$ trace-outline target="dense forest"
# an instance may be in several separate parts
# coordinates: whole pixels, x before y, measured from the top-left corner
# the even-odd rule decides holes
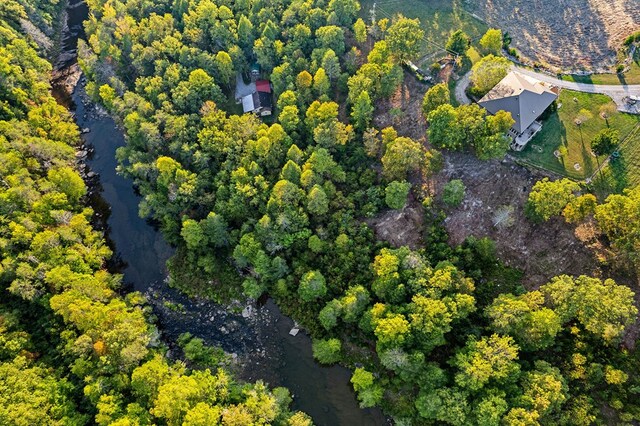
[[[120,173],[132,178],[143,197],[139,213],[157,222],[167,240],[179,249],[169,264],[171,284],[186,292],[223,301],[244,296],[255,300],[266,294],[312,334],[314,356],[322,364],[342,363],[354,370],[351,382],[362,407],[380,406],[397,424],[508,425],[632,424],[640,420],[638,356],[633,335],[638,313],[632,289],[609,278],[561,275],[534,289],[521,286],[521,272],[505,265],[497,256],[494,242],[486,238],[470,238],[456,247],[449,246],[440,202],[456,205],[465,189],[458,180],[447,185],[443,194],[435,194],[429,180],[443,166],[440,149],[469,150],[483,160],[503,156],[509,145],[504,133],[513,124],[508,114],[489,116],[478,106],[451,106],[447,86],[435,85],[424,98],[424,113],[430,124],[427,146],[392,129],[371,126],[377,104],[395,93],[406,77],[401,64],[416,53],[423,34],[418,21],[401,17],[365,23],[356,0],[88,0],[87,42],[79,42],[79,62],[88,79],[87,92],[118,118],[126,133],[128,145],[118,151]],[[3,0],[0,7],[0,286],[0,424],[201,425],[312,424],[307,414],[290,411],[291,397],[286,389],[236,382],[227,370],[215,368],[225,355],[186,335],[181,341],[186,362],[170,362],[142,294],[121,292],[121,277],[104,269],[111,251],[91,224],[93,212],[86,204],[87,187],[78,173],[75,153],[81,137],[71,117],[49,94],[50,65],[22,29],[25,18],[44,28],[56,21],[63,3],[34,0]],[[540,222],[561,216],[570,224],[590,224],[602,234],[610,269],[633,282],[640,268],[640,187],[599,200],[576,182],[540,180],[531,191],[526,209],[531,221]],[[377,238],[365,221],[389,209],[403,209],[408,203],[421,204],[427,224],[421,248],[393,247]],[[233,95],[237,76],[246,78],[256,64],[273,86],[276,114],[263,120],[251,114],[240,115]],[[449,42],[453,52],[470,41],[458,31]]]
[[[227,425],[269,424],[310,425],[311,421],[305,414],[289,412],[291,397],[285,388],[269,390],[261,383],[252,384],[238,383],[223,369],[209,370],[199,364],[218,366],[221,355],[188,335],[181,339],[188,364],[168,361],[156,328],[150,321],[150,312],[141,294],[120,294],[121,277],[105,271],[105,263],[111,252],[100,233],[91,228],[92,210],[84,204],[87,187],[78,173],[75,153],[80,141],[80,134],[69,113],[55,102],[49,92],[50,64],[40,56],[36,46],[21,33],[21,22],[28,17],[40,25],[49,26],[61,10],[49,1],[22,3],[9,0],[0,4],[0,254],[0,286],[0,425],[146,425],[150,424]]]
[[[389,128],[377,129],[371,125],[376,103],[394,94],[405,77],[401,63],[415,54],[422,32],[418,21],[401,17],[368,23],[358,18],[360,6],[356,0],[89,0],[88,43],[80,43],[80,63],[90,81],[87,90],[121,120],[129,143],[118,152],[122,173],[134,179],[144,198],[139,213],[158,221],[167,240],[179,248],[170,264],[172,284],[187,292],[224,300],[242,293],[252,299],[267,294],[312,334],[314,354],[320,363],[342,363],[354,369],[352,383],[362,407],[381,406],[398,424],[577,425],[604,423],[630,424],[640,419],[638,355],[623,338],[638,316],[632,289],[607,278],[558,276],[528,292],[519,283],[520,274],[498,260],[492,240],[474,238],[450,248],[429,179],[441,166],[441,153]],[[638,268],[640,188],[599,201],[573,181],[539,182],[531,192],[528,209],[532,222],[562,215],[571,223],[594,222],[607,238],[615,268],[632,277]],[[451,107],[445,88],[439,87],[424,99],[431,147],[472,150],[482,159],[502,156],[508,147],[504,133],[513,123],[508,115],[487,116],[478,106]],[[423,205],[428,225],[422,249],[393,248],[377,240],[365,220],[386,209],[402,209],[410,199]],[[237,73],[246,77],[255,63],[272,83],[277,106],[275,120],[237,114],[233,90]],[[468,43],[463,34],[455,34],[450,46]],[[454,182],[449,187],[453,204],[460,190]]]

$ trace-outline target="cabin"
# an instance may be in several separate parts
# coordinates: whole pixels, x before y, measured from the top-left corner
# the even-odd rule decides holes
[[[509,112],[515,121],[514,125],[510,128],[508,133],[512,140],[510,144],[511,149],[515,151],[522,151],[527,144],[542,128],[542,124],[538,119],[542,114],[558,97],[559,89],[531,77],[512,71],[506,76],[478,102],[480,106],[484,107],[489,113],[494,114],[501,110]]]
[[[268,80],[257,80],[255,83],[256,90],[250,95],[242,96],[243,113],[253,113],[260,116],[269,116],[272,114],[273,110],[272,89],[271,84]]]

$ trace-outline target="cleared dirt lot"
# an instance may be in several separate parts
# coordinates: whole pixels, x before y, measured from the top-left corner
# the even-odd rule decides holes
[[[436,176],[436,189],[439,194],[443,185],[451,179],[461,179],[466,187],[466,196],[461,206],[447,211],[445,224],[453,244],[461,243],[467,236],[489,237],[495,241],[500,257],[509,265],[525,271],[523,281],[528,288],[534,288],[547,282],[551,277],[562,274],[599,276],[600,272],[594,254],[574,235],[574,227],[565,223],[561,218],[555,218],[543,224],[533,224],[524,216],[524,206],[533,184],[545,176],[508,161],[481,161],[467,153],[445,153],[445,169]]]
[[[615,63],[617,49],[626,36],[640,28],[640,0],[470,0],[466,0],[464,6],[491,25],[509,32],[513,38],[513,45],[528,59],[568,71],[589,70],[607,70],[607,67]]]

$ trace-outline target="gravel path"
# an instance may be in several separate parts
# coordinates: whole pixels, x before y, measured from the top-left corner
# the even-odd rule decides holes
[[[457,82],[455,86],[455,97],[458,103],[462,105],[463,104],[471,104],[472,102],[466,94],[466,90],[470,83],[470,79],[471,71],[469,71],[460,78]]]
[[[627,105],[623,98],[630,96],[640,96],[640,84],[636,85],[600,85],[583,83],[579,83],[561,80],[548,74],[542,73],[519,67],[514,67],[515,70],[523,74],[558,87],[582,92],[603,94],[612,98],[620,111],[632,113],[636,114],[640,114],[640,105],[637,104],[633,106]]]

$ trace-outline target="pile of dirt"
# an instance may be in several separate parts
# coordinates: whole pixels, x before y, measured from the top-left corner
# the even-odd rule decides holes
[[[543,178],[542,174],[520,166],[509,160],[499,161],[481,161],[472,155],[463,153],[444,153],[445,169],[437,175],[435,184],[437,193],[441,193],[442,186],[452,179],[461,179],[467,188],[463,203],[455,209],[448,209],[445,223],[452,244],[459,244],[469,236],[488,237],[495,241],[499,257],[508,265],[524,271],[524,284],[529,288],[535,288],[545,283],[551,278],[560,274],[601,276],[601,272],[594,254],[574,235],[574,227],[565,223],[561,218],[555,218],[543,224],[533,224],[524,216],[524,207],[529,193],[535,182]]]
[[[525,58],[558,68],[564,71],[605,71],[616,62],[616,50],[621,46],[621,42],[631,33],[640,29],[640,1],[636,0],[488,0],[477,1],[465,1],[465,6],[490,25],[508,32],[513,38],[513,46],[517,48]]]

